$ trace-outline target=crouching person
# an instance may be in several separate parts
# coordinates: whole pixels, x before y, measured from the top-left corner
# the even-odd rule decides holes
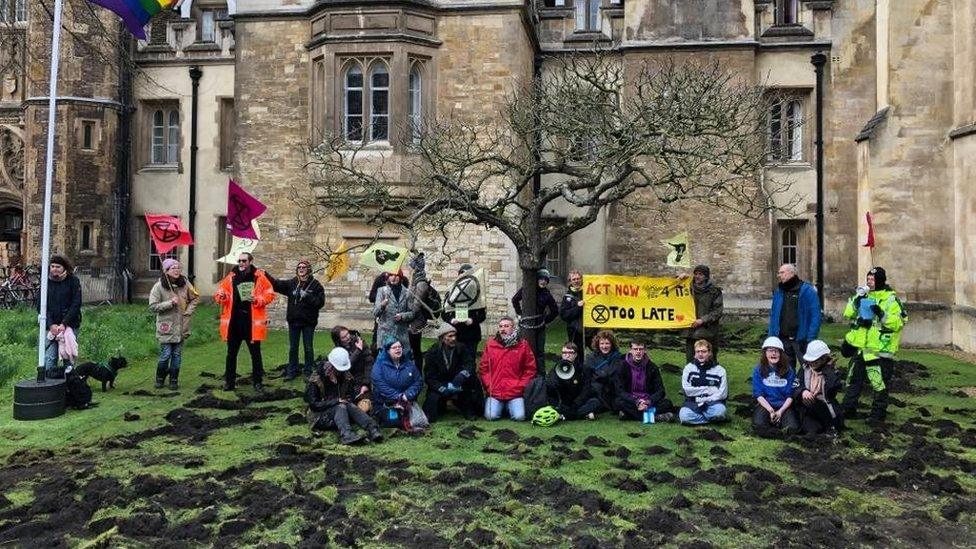
[[[401,428],[407,431],[423,431],[428,425],[427,420],[417,402],[423,383],[422,375],[399,339],[386,342],[375,361],[372,373],[373,395],[378,404],[375,408],[374,416],[384,426]]]
[[[438,342],[426,352],[424,362],[424,377],[428,388],[423,410],[430,422],[435,422],[446,410],[448,402],[453,401],[456,406],[468,420],[476,419],[482,408],[483,398],[480,383],[475,373],[473,354],[468,351],[463,344],[457,341],[457,329],[453,326],[445,323],[436,331]]]
[[[682,388],[686,398],[679,412],[679,418],[682,424],[697,425],[726,420],[725,400],[727,399],[728,383],[726,371],[712,359],[710,342],[702,339],[694,342],[694,359],[685,366],[682,375]]]
[[[638,420],[649,423],[652,415],[654,422],[670,422],[674,420],[674,406],[666,397],[666,392],[659,369],[648,357],[644,343],[640,341],[631,341],[629,353],[624,357],[624,363],[614,377],[615,399],[614,406],[622,419]]]
[[[579,359],[579,348],[574,342],[568,342],[563,345],[561,361],[546,376],[546,391],[549,405],[556,409],[562,419],[571,420],[584,419],[593,420],[602,405],[593,388],[590,371],[582,365]]]
[[[804,434],[836,433],[844,428],[843,415],[836,396],[842,385],[828,347],[823,341],[815,340],[808,344],[806,353],[802,357],[805,366],[794,382],[793,396],[800,418],[801,428]]]
[[[484,414],[489,421],[501,419],[503,408],[507,408],[510,418],[515,421],[524,421],[526,417],[524,393],[526,388],[536,375],[536,363],[533,351],[528,342],[520,337],[513,318],[506,316],[499,320],[497,334],[488,341],[481,358],[479,372],[486,394]]]
[[[336,429],[343,444],[355,444],[365,437],[353,429],[353,423],[366,430],[369,440],[377,442],[383,439],[375,421],[353,403],[357,388],[357,384],[350,371],[351,365],[348,352],[341,347],[333,349],[329,354],[327,362],[319,362],[308,381],[305,392],[305,399],[308,404],[308,420],[313,433]]]
[[[778,337],[771,336],[764,341],[759,363],[754,370],[752,378],[753,395],[757,402],[752,421],[754,430],[761,434],[771,429],[782,428],[789,434],[798,433],[800,425],[794,409],[793,386],[796,376],[785,355],[784,345]]]

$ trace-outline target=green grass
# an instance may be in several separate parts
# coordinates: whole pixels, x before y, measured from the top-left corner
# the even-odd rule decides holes
[[[393,436],[378,445],[341,447],[332,434],[312,439],[304,422],[289,426],[287,415],[305,412],[300,399],[250,405],[249,409],[272,406],[290,409],[238,427],[218,429],[197,443],[165,436],[147,438],[134,447],[112,447],[123,437],[167,425],[166,414],[196,398],[199,385],[220,386],[226,348],[216,335],[216,308],[202,306],[194,319],[194,333],[185,350],[179,395],[152,389],[157,348],[153,332],[153,318],[144,305],[86,308],[80,339],[84,359],[102,359],[120,350],[130,361],[130,368],[121,372],[114,391],[104,393],[94,386],[95,408],[40,422],[12,421],[12,380],[34,375],[32,313],[21,311],[0,316],[0,372],[8,376],[0,384],[0,463],[8,463],[14,453],[49,449],[68,467],[90,462],[127,483],[137,475],[149,474],[189,483],[217,477],[256,461],[269,460],[269,464],[247,473],[229,475],[227,500],[215,502],[218,512],[212,530],[243,512],[237,503],[248,483],[273,485],[290,494],[305,491],[371,524],[401,523],[455,540],[480,527],[493,533],[495,544],[568,546],[571,538],[588,534],[614,545],[626,545],[626,535],[650,535],[640,523],[643,513],[669,503],[680,492],[695,505],[677,514],[695,528],[645,542],[677,545],[695,540],[722,546],[756,546],[776,544],[780,532],[771,526],[751,523],[746,531],[714,527],[696,513],[707,503],[736,510],[735,484],[745,481],[741,473],[730,487],[707,482],[681,487],[678,482],[653,482],[648,475],[669,471],[681,480],[697,471],[675,465],[678,458],[698,457],[701,468],[743,465],[760,467],[781,476],[787,485],[801,481],[824,492],[808,501],[855,526],[861,513],[894,519],[914,509],[923,509],[936,518],[949,497],[838,486],[835,479],[807,475],[797,479],[796,464],[781,457],[790,446],[782,441],[752,437],[747,419],[736,416],[719,430],[733,440],[717,443],[699,437],[699,431],[674,424],[642,425],[605,416],[596,422],[567,422],[545,430],[526,423],[477,421],[473,439],[458,438],[458,431],[469,424],[456,415],[448,416],[423,437]],[[896,396],[906,407],[891,406],[891,422],[897,425],[919,415],[919,407],[973,430],[972,399],[954,394],[959,388],[976,386],[976,366],[932,351],[905,350],[899,358],[923,363],[931,376],[913,380],[924,393]],[[235,539],[235,545],[298,544],[315,520],[290,507]],[[553,479],[562,479],[576,489],[595,492],[612,503],[612,512],[593,512],[575,504],[556,512],[546,500],[517,495]],[[864,442],[870,432],[857,421],[839,446],[845,459],[871,461],[900,458],[912,438],[896,429],[886,435],[890,445],[878,452]],[[283,442],[323,457],[374,459],[368,470],[335,471],[327,460],[312,467],[273,463]],[[759,352],[723,350],[720,358],[730,375],[730,396],[750,393],[749,377]],[[72,533],[72,543],[129,546],[152,545],[111,529],[99,535],[82,529]],[[287,333],[273,330],[263,346],[266,368],[273,376],[287,355]],[[574,450],[591,434],[604,438],[607,446],[587,448],[593,458],[576,462],[559,455],[556,435],[568,437]],[[36,479],[24,478],[5,486],[5,495],[15,510],[32,504]],[[491,479],[462,478],[455,486],[435,480],[446,470],[464,471],[472,463],[496,469]],[[475,509],[450,509],[458,488],[488,491],[491,501]],[[144,500],[100,509],[92,518],[123,517],[147,504]],[[976,462],[976,450],[950,438],[939,442],[956,457]],[[683,365],[683,352],[652,347],[651,356],[659,364]],[[169,525],[193,522],[203,509],[166,509]],[[742,324],[728,327],[746,341],[763,339],[763,326]],[[646,481],[647,492],[633,492],[610,487],[608,481],[625,479]],[[548,352],[557,353],[566,332],[559,324],[548,333]],[[678,374],[663,374],[670,397],[680,403]],[[315,334],[316,353],[324,354],[332,347],[327,331]],[[500,443],[493,431],[508,428],[520,438],[515,444]],[[239,411],[193,410],[207,418],[234,418]],[[374,530],[365,546],[397,546]],[[976,481],[959,474],[965,498],[976,494]],[[824,338],[833,342],[843,335],[843,326],[825,326]],[[229,400],[254,393],[244,386],[236,394],[213,390],[215,396]],[[400,458],[410,463],[406,470],[373,465]],[[614,454],[621,446],[630,451],[631,470]],[[709,450],[720,445],[731,456],[717,460]],[[239,373],[251,371],[246,352],[241,352]],[[643,452],[652,445],[666,448],[665,454],[650,456]],[[435,506],[445,504],[452,519],[445,523]],[[327,529],[335,540],[344,524],[332,524]],[[270,378],[269,389],[286,386],[280,378]],[[958,523],[938,524],[937,528],[962,528]],[[933,468],[931,474],[958,474]],[[360,492],[357,486],[368,483],[371,489]],[[349,484],[338,484],[338,473]],[[297,381],[287,387],[302,390]]]

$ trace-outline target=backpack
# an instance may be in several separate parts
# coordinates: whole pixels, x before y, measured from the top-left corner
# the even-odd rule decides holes
[[[531,418],[538,410],[549,405],[546,385],[544,377],[535,377],[526,387],[523,394],[525,413],[527,418]]]
[[[84,409],[90,406],[92,399],[92,390],[88,384],[87,379],[77,375],[68,374],[65,383],[65,398],[67,407],[78,409]]]
[[[442,306],[442,298],[439,292],[428,281],[428,289],[423,299],[424,306],[423,315],[428,319],[432,319],[436,318],[440,315]]]

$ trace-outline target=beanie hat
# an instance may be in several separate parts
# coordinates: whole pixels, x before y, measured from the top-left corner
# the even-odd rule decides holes
[[[443,336],[449,333],[456,333],[456,329],[453,325],[446,323],[442,323],[437,329],[434,334],[437,339],[439,339]]]
[[[873,275],[875,282],[875,289],[881,289],[887,287],[887,281],[886,272],[884,268],[880,267],[874,267],[868,271],[867,275]]]
[[[808,344],[806,352],[802,358],[804,362],[813,362],[824,356],[829,355],[830,351],[826,343],[820,340],[813,340]]]
[[[342,372],[349,371],[351,364],[349,353],[344,347],[336,347],[328,353],[328,361],[337,371]]]
[[[693,274],[701,272],[704,275],[706,279],[710,278],[710,269],[707,265],[702,264],[695,266],[693,270]]]
[[[543,280],[549,281],[551,277],[551,272],[546,269],[541,269],[537,271],[537,280]]]
[[[774,336],[771,336],[766,338],[762,345],[762,349],[773,348],[779,349],[781,351],[785,350],[782,342],[779,338]]]
[[[473,269],[472,265],[468,263],[465,263],[460,266],[458,270],[458,275],[462,274],[466,271],[469,271]]]
[[[175,265],[177,265],[180,263],[176,259],[168,258],[162,261],[162,271],[165,272]]]

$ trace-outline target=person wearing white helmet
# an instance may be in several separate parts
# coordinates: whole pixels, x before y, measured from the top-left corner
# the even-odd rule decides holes
[[[764,341],[759,361],[753,372],[752,379],[753,396],[757,401],[752,420],[754,431],[764,435],[772,430],[782,428],[786,433],[791,434],[798,432],[800,427],[799,420],[793,408],[793,385],[796,375],[785,355],[783,342],[777,337],[771,336]]]
[[[313,432],[321,432],[329,430],[337,430],[343,444],[350,445],[361,441],[366,437],[353,429],[353,423],[366,430],[369,441],[378,442],[383,438],[374,420],[354,404],[358,385],[351,372],[351,363],[348,351],[340,346],[330,351],[327,361],[318,362],[315,370],[309,378],[305,392],[305,400],[308,405],[307,419]]]
[[[820,340],[813,340],[808,344],[806,352],[802,357],[804,367],[794,381],[793,399],[800,418],[802,433],[807,434],[836,433],[844,428],[843,415],[836,398],[841,386],[841,380],[834,366],[834,360],[826,343]]]

